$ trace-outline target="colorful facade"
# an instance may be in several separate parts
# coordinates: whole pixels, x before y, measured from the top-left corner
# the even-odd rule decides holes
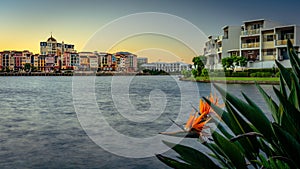
[[[51,35],[47,40],[46,42],[40,42],[40,53],[41,55],[56,56],[62,56],[64,52],[76,52],[73,44],[65,44],[62,40],[62,43],[58,43],[56,39]]]

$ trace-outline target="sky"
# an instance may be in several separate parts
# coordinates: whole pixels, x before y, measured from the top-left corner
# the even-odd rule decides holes
[[[0,51],[5,50],[29,50],[35,53],[39,53],[39,42],[47,40],[51,33],[59,42],[63,41],[66,43],[74,44],[77,51],[90,50],[101,51],[105,50],[111,52],[124,50],[142,55],[154,55],[158,56],[151,61],[162,61],[167,60],[168,56],[175,55],[179,60],[189,62],[193,55],[200,55],[203,48],[203,36],[194,38],[199,38],[199,44],[193,44],[193,46],[199,45],[199,49],[185,49],[186,44],[179,39],[154,35],[134,35],[126,38],[122,37],[110,48],[102,48],[103,44],[96,45],[92,48],[87,47],[93,37],[101,39],[99,31],[102,28],[123,17],[137,13],[150,12],[155,12],[168,14],[176,16],[197,27],[205,36],[222,34],[222,27],[226,25],[241,25],[243,21],[262,18],[279,22],[285,24],[295,24],[300,25],[300,1],[292,0],[279,1],[275,0],[271,1],[254,0],[248,1],[236,1],[230,0],[224,1],[218,0],[190,0],[186,1],[178,0],[108,0],[53,0],[49,1],[33,0],[1,0],[0,5]],[[119,32],[111,32],[102,39],[103,43],[112,39],[117,40],[116,33],[127,31],[121,26],[114,30]],[[145,25],[140,20],[135,22],[137,27]],[[182,29],[182,34],[190,34],[186,37],[192,36],[190,32]],[[171,32],[180,28],[169,28]],[[152,24],[157,24],[155,19]],[[161,42],[165,42],[164,46]]]

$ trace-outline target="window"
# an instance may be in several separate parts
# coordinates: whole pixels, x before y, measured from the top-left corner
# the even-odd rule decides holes
[[[272,35],[267,35],[266,38],[267,41],[273,41],[274,40],[274,36]]]
[[[267,55],[273,55],[273,49],[267,49]]]

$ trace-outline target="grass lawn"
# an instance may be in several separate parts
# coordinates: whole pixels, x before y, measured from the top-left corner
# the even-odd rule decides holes
[[[277,77],[211,77],[207,79],[208,78],[202,77],[196,77],[196,79],[192,78],[189,79],[191,80],[195,80],[199,81],[206,80],[210,80],[227,81],[258,81],[256,82],[260,81],[277,82],[279,82],[279,78]]]

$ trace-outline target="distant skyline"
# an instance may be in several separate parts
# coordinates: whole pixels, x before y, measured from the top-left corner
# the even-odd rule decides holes
[[[66,43],[74,44],[77,51],[81,51],[87,42],[96,31],[106,24],[118,18],[135,13],[148,12],[155,12],[166,13],[186,19],[200,29],[207,35],[217,35],[222,33],[221,28],[226,25],[241,25],[242,21],[256,19],[266,19],[276,21],[285,24],[293,24],[300,25],[300,2],[291,0],[281,1],[263,1],[259,0],[245,1],[222,1],[212,0],[208,1],[194,0],[189,1],[173,0],[154,0],[150,1],[132,0],[115,1],[117,0],[104,1],[88,0],[90,1],[72,0],[54,0],[50,1],[28,0],[24,1],[20,0],[4,0],[0,2],[0,21],[1,25],[0,32],[0,50],[29,50],[35,53],[39,53],[39,42],[47,40],[51,33],[59,42],[63,41]],[[118,50],[126,50],[130,52],[134,52],[134,43]],[[199,50],[204,47],[199,43]],[[159,60],[163,61],[164,57]],[[143,47],[147,47],[146,43]]]

